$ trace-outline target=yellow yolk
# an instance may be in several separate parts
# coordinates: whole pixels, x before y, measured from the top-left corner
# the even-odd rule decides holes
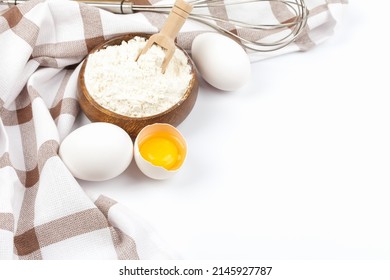
[[[154,165],[162,167],[169,170],[174,169],[181,160],[182,157],[180,149],[176,142],[177,142],[174,138],[170,137],[166,137],[162,135],[154,135],[149,137],[140,143],[139,150],[143,158]]]

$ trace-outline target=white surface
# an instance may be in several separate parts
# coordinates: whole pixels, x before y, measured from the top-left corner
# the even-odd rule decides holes
[[[133,162],[125,173],[114,180],[98,183],[80,182],[88,193],[102,193],[124,204],[150,224],[172,249],[185,259],[390,259],[390,90],[388,69],[390,60],[388,32],[385,27],[390,1],[385,0],[367,1],[351,1],[343,20],[331,39],[306,53],[295,53],[252,64],[252,81],[237,92],[219,92],[201,83],[198,100],[192,114],[178,127],[188,141],[189,153],[184,169],[169,181],[154,181],[142,175]]]

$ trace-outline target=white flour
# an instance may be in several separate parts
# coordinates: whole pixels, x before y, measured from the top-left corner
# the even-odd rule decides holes
[[[98,103],[103,107],[119,114],[131,117],[142,117],[155,115],[168,109],[180,100],[186,91],[191,79],[191,69],[186,56],[181,50],[177,49],[164,74],[161,73],[161,65],[166,53],[160,46],[153,45],[144,56],[143,54],[136,63],[135,58],[142,49],[146,42],[145,38],[140,37],[136,37],[128,42],[124,42],[120,45],[115,46],[111,46],[90,55],[85,69],[85,82],[88,92],[94,99]]]

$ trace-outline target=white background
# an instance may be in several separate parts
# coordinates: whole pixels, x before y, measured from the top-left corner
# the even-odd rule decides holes
[[[389,32],[387,28],[390,0],[351,0],[342,21],[338,25],[333,37],[308,52],[288,54],[252,64],[252,81],[236,92],[220,92],[202,83],[196,105],[188,118],[178,127],[188,141],[188,155],[184,168],[173,178],[166,181],[154,181],[142,175],[133,162],[124,174],[110,181],[98,183],[79,181],[88,194],[102,193],[122,203],[152,226],[157,233],[180,258],[196,260],[237,259],[390,259],[390,78],[389,74],[390,54]]]

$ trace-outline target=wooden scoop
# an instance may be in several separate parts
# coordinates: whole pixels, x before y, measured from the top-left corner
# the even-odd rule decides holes
[[[136,59],[136,62],[141,55],[146,53],[153,44],[159,45],[161,47],[166,50],[164,59],[162,65],[162,73],[164,73],[170,61],[174,54],[176,47],[174,41],[179,31],[183,25],[192,9],[192,5],[188,3],[183,0],[176,0],[171,10],[165,23],[160,32],[151,36],[142,50]]]

